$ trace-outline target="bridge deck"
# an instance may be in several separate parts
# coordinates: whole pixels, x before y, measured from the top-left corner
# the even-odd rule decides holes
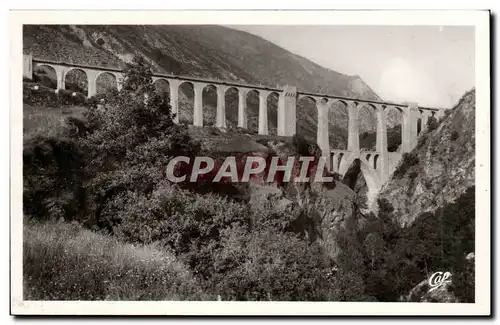
[[[208,79],[186,76],[169,74],[153,73],[154,77],[173,79],[210,84],[224,85],[230,87],[241,87],[251,89],[263,90],[280,93],[284,90],[263,85],[254,85],[242,83],[213,79]],[[345,97],[341,96],[307,92],[301,91],[297,91],[297,94],[306,96],[326,98],[365,103],[402,107],[407,107],[409,104],[401,104],[390,102],[379,101]],[[33,58],[32,61],[37,63],[58,65],[77,68],[88,69],[92,69],[106,72],[107,71],[123,73],[122,69],[111,67],[103,67],[58,61],[47,60],[43,59]],[[419,105],[418,109],[433,111],[439,111],[439,108],[421,107]]]

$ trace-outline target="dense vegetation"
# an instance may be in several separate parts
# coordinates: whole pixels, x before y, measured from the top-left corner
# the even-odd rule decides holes
[[[125,78],[121,92],[111,92],[86,102],[83,117],[68,119],[61,132],[39,133],[25,138],[23,162],[25,230],[24,243],[25,299],[161,299],[282,300],[395,301],[435,270],[447,269],[459,280],[456,287],[457,295],[468,301],[473,295],[470,270],[458,267],[463,260],[462,252],[474,251],[473,189],[454,204],[439,210],[433,215],[425,215],[411,227],[404,229],[394,224],[390,206],[382,204],[380,216],[366,215],[354,204],[354,215],[347,219],[335,242],[340,254],[334,259],[317,240],[318,215],[323,203],[318,197],[311,197],[306,205],[295,204],[284,210],[272,199],[257,205],[226,195],[217,188],[189,187],[167,183],[163,171],[171,157],[182,155],[192,157],[201,152],[200,144],[191,138],[185,127],[173,123],[167,97],[156,91],[151,79],[151,72],[145,61],[139,57],[125,68]],[[298,137],[295,141],[297,153],[307,151],[308,144]]]
[[[151,73],[144,60],[136,59],[133,64],[128,65],[122,91],[104,96],[104,102],[94,101],[81,119],[72,118],[61,133],[56,135],[35,135],[26,139],[24,151],[24,212],[28,219],[49,223],[29,227],[26,231],[45,231],[51,227],[61,236],[47,235],[42,243],[36,236],[25,236],[25,294],[32,299],[102,299],[113,297],[124,299],[167,299],[180,293],[169,283],[160,287],[165,289],[163,296],[154,281],[180,281],[175,274],[162,280],[155,277],[157,264],[152,263],[145,265],[143,270],[134,265],[130,267],[140,273],[137,277],[118,280],[112,276],[120,277],[126,266],[110,264],[100,272],[98,267],[70,262],[74,259],[102,264],[106,256],[90,255],[93,250],[61,249],[67,244],[74,241],[73,237],[90,236],[96,239],[96,245],[106,245],[109,240],[115,245],[125,245],[109,255],[118,259],[136,259],[126,243],[137,245],[152,245],[172,254],[189,269],[208,298],[219,294],[224,300],[337,300],[343,298],[331,279],[331,262],[324,258],[317,243],[312,243],[294,230],[292,215],[276,209],[271,202],[258,209],[215,193],[198,194],[195,189],[184,189],[166,182],[163,172],[171,156],[183,155],[193,157],[200,149],[199,144],[191,139],[185,128],[173,123],[167,98],[156,92],[151,81]],[[114,294],[107,286],[121,285],[125,279],[145,291],[139,294],[136,290]],[[99,235],[82,229],[67,233],[65,224],[54,224],[52,220],[60,219],[75,222],[103,235]],[[55,287],[58,280],[65,284],[71,281],[80,289],[70,294]],[[104,284],[94,289],[86,284],[92,279]],[[181,299],[190,299],[195,288],[185,294]],[[64,278],[60,277],[68,272],[73,275]],[[149,293],[143,286],[151,286]],[[50,263],[51,269],[44,267]]]
[[[152,300],[191,300],[210,299],[202,291],[199,285],[186,268],[169,253],[152,245],[138,245],[126,244],[113,237],[90,231],[75,222],[71,223],[50,221],[41,223],[33,220],[25,220],[23,235],[24,239],[23,265],[24,269],[24,300]]]
[[[467,253],[474,252],[475,234],[475,189],[472,187],[454,202],[438,209],[433,213],[423,213],[410,227],[402,228],[394,222],[393,209],[387,201],[379,202],[380,209],[378,218],[372,218],[359,233],[361,242],[365,244],[366,254],[365,258],[366,266],[365,281],[367,294],[374,295],[379,301],[394,301],[407,294],[409,290],[436,271],[450,271],[453,276],[453,292],[462,302],[474,302],[474,271],[473,262],[466,260]]]

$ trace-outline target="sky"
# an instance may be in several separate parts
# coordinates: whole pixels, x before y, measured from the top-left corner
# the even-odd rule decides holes
[[[294,53],[302,56],[322,66],[347,75],[358,75],[384,100],[396,102],[412,101],[424,106],[448,108],[453,106],[466,91],[474,87],[475,74],[474,63],[475,58],[474,27],[466,26],[359,26],[261,25],[240,25],[230,27],[249,32],[268,40]]]

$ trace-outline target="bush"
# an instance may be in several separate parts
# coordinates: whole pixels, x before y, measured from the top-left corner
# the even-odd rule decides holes
[[[426,134],[421,134],[418,138],[418,140],[416,148],[417,150],[423,147],[427,144],[428,138]]]
[[[466,260],[466,255],[475,250],[475,191],[474,187],[469,187],[467,191],[453,202],[432,212],[427,212],[422,214],[410,225],[404,228],[395,223],[392,206],[385,199],[379,201],[379,213],[378,218],[372,218],[359,233],[362,239],[367,238],[369,233],[375,233],[383,239],[383,249],[376,250],[375,261],[371,260],[374,256],[368,251],[365,257],[365,265],[373,264],[374,268],[365,273],[366,294],[373,295],[380,301],[397,301],[400,297],[408,294],[412,288],[422,281],[428,278],[433,272],[446,270],[452,273],[454,293],[461,302],[474,303],[474,262]]]
[[[85,211],[85,194],[83,190],[84,175],[83,170],[84,159],[79,147],[73,140],[67,139],[36,137],[25,144],[23,152],[23,205],[24,213],[32,216],[37,219],[64,218],[69,220],[75,218],[81,213]]]
[[[85,95],[68,90],[58,90],[57,94],[55,89],[49,88],[41,84],[25,83],[23,85],[23,103],[31,105],[35,105],[47,107],[56,107],[79,106],[88,106],[87,99]],[[38,90],[34,88],[38,86]]]
[[[321,153],[320,149],[316,143],[308,141],[304,136],[297,134],[295,134],[292,138],[292,144],[295,148],[295,153],[299,156],[312,156],[321,155]]]
[[[427,132],[430,132],[434,130],[439,126],[439,122],[438,121],[434,115],[432,115],[428,117],[427,124],[426,123]]]
[[[402,158],[398,166],[394,172],[393,175],[394,178],[398,179],[402,178],[411,167],[419,164],[418,152],[412,152],[410,153],[404,153]]]
[[[339,295],[329,274],[332,268],[327,268],[323,262],[322,255],[317,244],[309,244],[293,233],[283,233],[271,228],[266,230],[248,232],[237,227],[225,229],[222,243],[223,247],[217,255],[216,268],[215,290],[226,300],[259,300],[276,301],[285,300],[289,301],[300,300],[339,300]]]
[[[219,295],[225,300],[332,300],[339,299],[346,294],[347,288],[340,289],[334,286],[345,280],[343,277],[336,278],[331,274],[331,268],[324,258],[317,243],[312,244],[295,225],[295,216],[276,209],[272,201],[261,208],[250,208],[247,204],[235,202],[214,194],[202,195],[179,189],[165,183],[163,187],[148,195],[128,192],[116,197],[107,207],[115,207],[121,211],[120,218],[114,226],[114,232],[122,239],[136,243],[156,243],[175,253],[179,260],[186,264],[196,277],[200,279],[205,292]],[[110,216],[116,216],[116,212],[110,212]]]

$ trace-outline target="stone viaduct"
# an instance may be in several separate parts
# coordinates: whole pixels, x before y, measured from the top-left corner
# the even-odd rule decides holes
[[[419,107],[415,104],[400,104],[343,97],[325,94],[319,94],[297,91],[296,87],[290,86],[275,88],[224,81],[155,73],[152,81],[164,80],[169,84],[170,102],[177,124],[179,107],[178,97],[180,85],[190,82],[194,91],[194,104],[193,125],[203,127],[203,110],[202,93],[205,88],[210,86],[215,88],[217,94],[216,127],[222,128],[226,127],[225,92],[232,87],[238,91],[238,127],[247,128],[247,117],[246,96],[251,91],[256,91],[259,96],[259,109],[258,134],[268,135],[267,97],[272,93],[278,96],[278,109],[277,132],[279,136],[293,136],[296,132],[296,105],[298,100],[307,97],[315,103],[318,115],[317,130],[317,143],[327,159],[330,169],[344,177],[349,168],[355,160],[359,159],[361,169],[369,190],[369,196],[376,195],[395,169],[403,154],[411,151],[416,145],[418,136],[417,123],[421,119],[421,128],[420,132],[424,131],[428,119],[432,114],[439,118],[445,114],[443,109]],[[70,71],[75,69],[85,72],[88,84],[88,97],[94,96],[97,91],[97,79],[103,74],[111,74],[115,79],[120,91],[123,74],[119,69],[90,66],[31,58],[31,55],[24,55],[24,77],[32,79],[33,69],[40,66],[48,66],[55,71],[57,82],[57,89],[65,89],[65,78]],[[347,150],[329,149],[328,111],[335,102],[345,106],[348,112],[348,143]],[[363,108],[373,110],[377,118],[375,151],[361,151],[359,145],[359,111]],[[390,108],[396,108],[402,114],[402,144],[399,152],[388,152],[386,111]]]

